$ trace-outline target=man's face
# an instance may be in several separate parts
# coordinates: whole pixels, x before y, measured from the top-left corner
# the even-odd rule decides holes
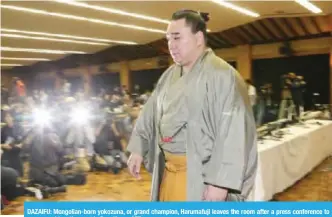
[[[197,53],[197,48],[201,45],[202,41],[199,36],[200,33],[192,34],[191,27],[186,25],[185,19],[179,19],[181,20],[172,21],[169,25],[167,30],[166,37],[168,41],[168,45],[170,53],[174,61],[175,62],[183,66],[184,66],[192,62],[195,57],[196,51]]]
[[[139,116],[140,110],[140,108],[138,107],[133,107],[131,110],[129,115],[133,118],[135,119]]]

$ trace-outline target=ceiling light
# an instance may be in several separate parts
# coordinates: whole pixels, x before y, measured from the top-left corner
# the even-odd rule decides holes
[[[296,2],[304,7],[313,13],[321,13],[322,11],[322,10],[313,4],[306,0],[295,0],[295,2]]]
[[[66,4],[79,7],[87,8],[99,11],[101,11],[114,14],[122,15],[136,18],[145,20],[157,22],[166,24],[170,24],[171,21],[150,16],[142,15],[143,14],[132,13],[124,11],[117,9],[105,7],[94,5],[87,4],[82,2],[80,2],[73,0],[55,0],[55,2]],[[208,31],[209,32],[210,32],[209,28]]]
[[[56,54],[85,54],[85,52],[77,51],[73,51],[55,50],[39,49],[23,48],[19,48],[5,47],[1,47],[1,51],[8,51],[25,52],[41,53]]]
[[[258,17],[260,16],[259,14],[244,8],[240,7],[228,2],[226,2],[223,0],[211,0],[214,2],[220,5],[225,7],[239,12],[246,15],[254,17]]]
[[[78,41],[67,39],[59,39],[53,38],[30,36],[21,35],[13,34],[5,34],[1,33],[1,37],[17,38],[24,39],[40,40],[51,41],[63,42],[72,43],[82,44],[97,45],[109,46],[111,44],[104,43],[92,42]]]
[[[7,57],[1,57],[2,60],[11,60],[26,61],[50,61],[50,59],[40,58],[23,58]]]
[[[112,43],[125,44],[132,45],[137,44],[136,42],[128,41],[123,41],[113,40],[98,38],[93,38],[80,36],[68,35],[62,34],[58,34],[43,32],[39,32],[29,31],[19,30],[13,29],[1,28],[2,33],[3,32],[20,33],[34,35],[49,36],[63,38],[75,39],[84,40],[95,41],[99,42]]]
[[[9,5],[0,5],[1,8],[14,10],[32,13],[45,15],[50,16],[59,17],[67,19],[84,21],[112,26],[114,26],[126,28],[139,30],[144,31],[159,33],[165,34],[166,32],[163,30],[156,29],[152,28],[148,28],[140,26],[134,25],[124,24],[97,19],[89,18],[78,16],[67,14],[58,13],[41,10],[15,6]]]
[[[23,66],[20,64],[3,64],[1,63],[0,65],[3,66]]]
[[[87,8],[99,11],[103,11],[109,13],[127,16],[145,20],[158,22],[161,23],[169,24],[171,22],[168,20],[162,19],[154,17],[144,15],[140,14],[132,13],[116,9],[112,8],[103,7],[95,5],[92,5],[81,2],[79,2],[71,0],[55,0],[55,2],[66,4],[79,7]]]

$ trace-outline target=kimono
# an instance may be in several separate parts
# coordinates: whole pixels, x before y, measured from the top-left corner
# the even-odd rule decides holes
[[[128,151],[142,156],[147,170],[152,173],[151,201],[158,201],[160,186],[165,165],[161,144],[160,128],[162,124],[162,134],[169,136],[174,134],[181,126],[186,125],[184,132],[185,145],[184,149],[168,146],[168,151],[174,148],[174,153],[185,151],[187,162],[187,201],[201,201],[206,184],[227,188],[228,192],[227,201],[245,201],[254,185],[257,167],[256,127],[252,109],[250,103],[246,85],[240,75],[228,63],[217,57],[211,49],[206,49],[194,65],[192,69],[175,82],[179,82],[179,86],[172,81],[173,75],[181,70],[181,66],[175,64],[169,67],[159,80],[154,91],[144,107],[136,123],[127,148]],[[167,112],[173,114],[167,119],[163,109],[167,106],[167,100],[182,104],[179,106],[169,106]],[[175,98],[165,96],[169,92]],[[172,107],[177,111],[172,111]]]

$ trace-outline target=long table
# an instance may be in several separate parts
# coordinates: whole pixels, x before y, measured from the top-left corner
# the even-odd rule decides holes
[[[332,121],[322,120],[310,120],[304,125],[295,125],[285,129],[286,133],[281,141],[267,140],[258,143],[258,168],[255,185],[248,200],[255,201],[266,201],[271,200],[276,193],[282,192],[302,178],[318,165],[326,158],[332,154]],[[318,126],[317,122],[323,124]]]

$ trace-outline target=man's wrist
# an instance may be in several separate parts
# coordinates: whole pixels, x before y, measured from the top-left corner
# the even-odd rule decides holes
[[[230,190],[227,188],[215,185],[208,183],[206,183],[206,185],[214,187],[225,191],[226,192],[228,192]]]

